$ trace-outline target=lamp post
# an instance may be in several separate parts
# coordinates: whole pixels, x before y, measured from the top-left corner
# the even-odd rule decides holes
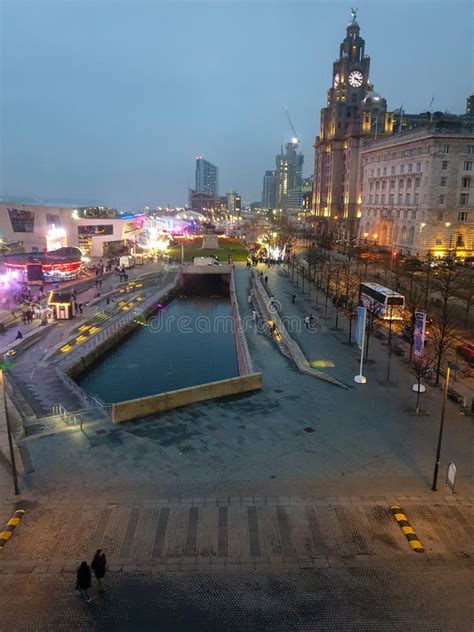
[[[421,222],[420,224],[419,239],[419,253],[422,253],[422,231],[426,224],[425,222]]]
[[[433,491],[437,491],[437,483],[439,467],[441,448],[443,435],[445,412],[446,403],[449,386],[450,374],[452,369],[456,371],[459,370],[458,365],[450,362],[448,365],[445,381],[443,396],[443,400],[442,407],[440,424],[437,448],[435,465],[434,468],[433,478],[431,490]]]
[[[452,234],[450,230],[449,235],[449,241],[448,252],[448,256],[450,256],[450,252],[452,243]],[[451,225],[451,222],[445,222],[445,227],[449,229],[450,229]]]

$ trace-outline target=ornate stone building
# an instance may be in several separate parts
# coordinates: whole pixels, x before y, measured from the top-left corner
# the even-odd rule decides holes
[[[365,54],[365,41],[360,35],[360,28],[353,9],[352,18],[346,30],[346,36],[341,44],[339,58],[333,63],[332,84],[327,93],[327,106],[321,110],[320,131],[315,144],[316,148],[313,206],[315,215],[327,219],[327,223],[332,225],[332,231],[336,230],[347,239],[356,236],[358,223],[361,213],[361,192],[359,182],[359,160],[361,147],[364,141],[371,138],[382,138],[393,133],[393,114],[387,111],[387,104],[384,98],[375,92],[369,78],[370,64],[370,57]]]
[[[361,152],[361,162],[363,193],[362,216],[360,222],[358,240],[360,244],[377,244],[407,255],[425,257],[429,254],[436,258],[450,255],[460,259],[473,254],[474,242],[474,119],[459,116],[457,121],[435,123],[428,127],[400,133],[381,141],[367,143]]]

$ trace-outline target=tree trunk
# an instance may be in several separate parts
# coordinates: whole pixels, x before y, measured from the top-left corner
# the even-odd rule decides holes
[[[443,354],[441,350],[440,351],[438,357],[437,362],[436,379],[435,384],[437,385],[439,384],[440,372],[442,357]],[[442,345],[440,345],[440,349],[442,348]]]

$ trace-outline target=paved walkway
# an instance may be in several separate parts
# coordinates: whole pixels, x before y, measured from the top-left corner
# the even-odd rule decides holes
[[[100,631],[225,632],[390,632],[407,629],[411,632],[470,632],[472,628],[472,606],[469,599],[472,575],[465,569],[413,568],[401,567],[397,569],[313,569],[243,570],[231,568],[211,571],[175,572],[109,573],[106,579],[107,593],[98,595],[95,588],[91,591],[93,603],[88,604],[74,593],[74,576],[66,574],[14,575],[0,576],[0,589],[5,597],[2,604],[2,622],[6,630],[34,630],[40,632],[63,630],[78,632]]]
[[[87,550],[91,555],[97,548],[106,549],[110,570],[140,570],[158,567],[196,569],[236,566],[255,568],[286,566],[310,568],[349,566],[389,567],[438,564],[444,566],[471,567],[474,550],[472,510],[467,500],[450,498],[434,506],[432,496],[403,499],[402,507],[426,552],[414,553],[391,513],[387,499],[338,497],[317,499],[296,497],[161,499],[151,502],[129,504],[89,502],[85,504],[63,503],[32,504],[2,553],[2,572],[44,572],[73,571]]]

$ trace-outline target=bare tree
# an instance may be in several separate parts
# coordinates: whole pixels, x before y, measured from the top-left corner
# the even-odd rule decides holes
[[[411,361],[413,352],[413,334],[415,326],[415,314],[423,308],[424,295],[422,289],[419,285],[414,285],[411,287],[411,291],[405,298],[405,309],[403,313],[402,324],[403,329],[410,330],[410,336],[409,340],[410,346],[409,360]]]
[[[411,371],[415,376],[417,380],[417,389],[416,412],[417,416],[420,412],[420,405],[421,383],[422,378],[428,377],[432,371],[429,359],[422,355],[421,357],[416,357],[412,364],[410,365]]]
[[[429,304],[429,298],[435,286],[435,278],[433,272],[433,270],[428,263],[428,265],[420,274],[417,278],[417,285],[421,288],[423,295],[424,300],[423,301],[424,310],[427,311]]]
[[[369,304],[366,307],[366,340],[365,361],[369,360],[368,359],[369,351],[369,342],[372,335],[379,329],[380,325],[379,317],[381,312],[381,304],[374,300],[370,300]]]
[[[432,338],[436,361],[436,384],[439,384],[440,373],[442,361],[444,356],[454,341],[458,330],[458,319],[452,304],[452,300],[455,292],[459,285],[459,273],[454,269],[450,269],[441,272],[435,279],[435,287],[436,293],[440,298],[441,307],[435,317],[432,329],[433,334]]]
[[[464,327],[467,331],[469,328],[470,314],[473,302],[474,302],[474,270],[467,268],[459,272],[459,283],[456,292],[456,296],[463,301],[465,310]]]

